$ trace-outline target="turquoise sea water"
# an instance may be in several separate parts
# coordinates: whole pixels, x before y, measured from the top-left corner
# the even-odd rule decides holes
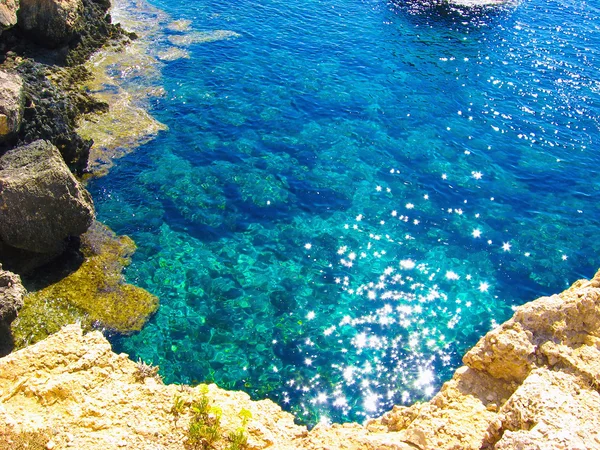
[[[599,219],[600,11],[597,2],[532,0],[499,9],[468,12],[414,2],[362,0],[153,1],[174,19],[191,19],[190,32],[170,30],[151,47],[158,53],[170,47],[169,37],[187,49],[191,58],[164,62],[162,83],[167,94],[152,105],[152,113],[170,129],[119,162],[109,175],[89,184],[101,219],[119,233],[131,235],[139,247],[126,278],[160,297],[161,308],[141,333],[112,338],[117,350],[159,365],[166,382],[188,383],[213,381],[225,388],[247,390],[255,399],[270,397],[309,425],[321,420],[348,421],[378,415],[396,405],[429,398],[460,364],[461,355],[486,332],[511,316],[513,307],[542,295],[558,292],[580,277],[590,277],[600,265]]]

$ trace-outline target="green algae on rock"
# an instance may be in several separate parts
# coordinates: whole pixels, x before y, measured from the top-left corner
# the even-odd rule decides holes
[[[135,243],[126,236],[118,236],[96,221],[81,238],[81,251],[83,255],[83,261],[79,267],[66,276],[37,290],[31,288],[17,319],[13,322],[12,331],[16,348],[21,348],[36,342],[57,331],[65,324],[79,322],[87,330],[100,326],[124,333],[140,330],[148,318],[158,308],[158,299],[141,288],[125,283],[121,272],[125,266],[129,264],[131,256],[135,250]]]
[[[90,151],[90,170],[95,177],[105,175],[112,165],[112,160],[119,158],[131,152],[138,146],[154,138],[158,132],[167,128],[155,119],[147,112],[148,100],[165,95],[161,83],[161,64],[152,49],[155,40],[159,39],[163,30],[160,26],[167,24],[170,18],[143,2],[139,3],[127,0],[113,1],[111,12],[113,20],[117,21],[134,34],[141,37],[124,46],[121,42],[117,42],[92,55],[84,66],[92,74],[85,86],[86,90],[96,98],[110,105],[109,111],[104,115],[90,114],[80,118],[77,131],[83,137],[94,141]]]
[[[149,82],[147,88],[139,88],[135,91],[125,89],[119,81],[109,75],[108,70],[118,67],[120,72],[138,73],[147,80],[158,76],[157,69],[153,67],[156,63],[155,59],[140,52],[130,49],[124,53],[121,48],[117,47],[112,49],[108,49],[94,55],[86,66],[94,76],[86,83],[86,87],[95,98],[110,105],[110,110],[103,114],[88,114],[79,121],[77,132],[84,138],[94,140],[90,152],[89,168],[95,176],[102,176],[112,165],[112,160],[124,156],[140,145],[155,137],[158,132],[167,128],[155,119],[142,107],[138,105],[138,99],[145,97],[154,97],[163,95],[162,89],[158,87],[158,83]]]

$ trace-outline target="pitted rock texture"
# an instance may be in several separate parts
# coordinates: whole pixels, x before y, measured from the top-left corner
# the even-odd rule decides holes
[[[24,109],[24,94],[23,83],[19,75],[9,73],[4,71],[0,71],[0,144],[16,134],[19,130],[22,121]],[[2,5],[0,5],[0,18],[1,16],[1,9]]]
[[[0,263],[0,322],[7,324],[10,324],[16,317],[19,310],[23,305],[23,299],[26,291],[22,284],[19,276],[11,272],[3,270]]]
[[[309,432],[293,423],[293,417],[268,400],[253,403],[245,393],[224,391],[211,384],[208,395],[223,411],[223,427],[229,430],[240,426],[240,408],[251,410],[252,419],[247,425],[250,449],[324,449],[381,450],[580,449],[600,449],[600,275],[599,271],[591,281],[579,281],[560,295],[542,298],[518,308],[512,319],[486,335],[464,358],[465,363],[430,402],[395,408],[383,416],[365,424],[319,425]],[[121,448],[184,449],[189,416],[184,414],[174,421],[172,408],[175,395],[188,399],[198,395],[198,388],[164,385],[152,378],[136,381],[136,365],[125,356],[113,353],[108,342],[97,331],[83,336],[79,325],[70,325],[45,340],[0,359],[0,419],[11,431],[5,441],[14,437],[42,440],[46,447],[108,450]],[[224,443],[214,448],[226,448]]]
[[[83,335],[79,325],[70,325],[43,341],[0,359],[0,422],[20,430],[47,430],[47,440],[53,442],[55,449],[70,448],[83,449],[183,449],[188,418],[185,414],[176,420],[171,411],[176,396],[183,398],[199,395],[198,390],[174,385],[165,386],[152,377],[140,382],[137,376],[137,365],[122,354],[112,353],[110,345],[98,331]],[[252,402],[247,394],[239,392],[227,392],[211,384],[208,395],[214,403],[223,409],[223,428],[233,431],[242,424],[238,414],[242,407],[248,409],[253,415],[247,426],[251,448],[266,448],[276,442],[292,442],[306,433],[306,428],[293,424],[293,417],[268,400]]]
[[[20,0],[20,8],[18,11],[18,26],[22,30],[37,43],[45,47],[52,48],[68,43],[83,27],[83,4],[81,0]]]
[[[0,158],[0,240],[12,247],[38,253],[61,253],[65,239],[70,236],[77,236],[85,232],[91,224],[95,216],[92,199],[89,194],[75,179],[64,162],[58,150],[50,142],[40,140],[27,145],[10,150]]]

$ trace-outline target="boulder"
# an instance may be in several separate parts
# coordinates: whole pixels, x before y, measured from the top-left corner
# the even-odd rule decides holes
[[[0,71],[0,144],[14,136],[19,130],[23,116],[24,106],[24,94],[23,83],[19,75]],[[1,17],[1,8],[0,10],[0,19]]]
[[[18,311],[23,305],[23,298],[26,292],[22,284],[19,276],[9,271],[2,270],[2,266],[0,263],[0,322],[8,325],[15,319]]]
[[[22,30],[36,42],[44,47],[55,48],[68,43],[83,26],[83,5],[82,0],[20,0],[20,8],[18,12],[18,26]]]
[[[19,310],[23,307],[26,291],[22,284],[19,276],[11,272],[3,270],[0,263],[0,357],[7,355],[13,350],[14,343],[10,329],[11,324],[15,319]]]
[[[57,148],[48,141],[39,140],[30,144],[10,150],[0,158],[0,240],[12,247],[38,253],[50,253],[59,254],[64,248],[66,237],[77,236],[85,232],[91,224],[95,216],[92,198],[73,176],[64,162]]]
[[[14,26],[17,22],[17,12],[19,8],[19,0],[0,0],[0,35],[2,31],[10,28]]]

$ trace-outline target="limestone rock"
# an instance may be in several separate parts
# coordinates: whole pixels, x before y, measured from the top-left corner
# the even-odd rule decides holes
[[[398,407],[368,425],[373,430],[382,426],[396,433],[399,441],[409,442],[421,450],[464,449],[546,449],[600,449],[600,397],[596,387],[600,385],[600,270],[591,281],[579,281],[560,295],[541,298],[517,308],[513,318],[486,335],[463,358],[466,366],[459,368],[453,377],[430,402],[408,408]]]
[[[17,12],[19,8],[19,0],[0,0],[0,35],[2,31],[10,28],[14,26],[17,22]]]
[[[581,450],[600,448],[600,433],[598,413],[600,409],[600,394],[589,386],[585,385],[573,375],[542,369],[535,369],[517,390],[502,409],[500,415],[505,430],[502,437],[495,445],[496,450],[509,450],[517,448],[541,449],[546,448],[570,450]]]
[[[0,265],[0,322],[6,323],[8,324],[14,320],[18,311],[23,305],[23,298],[26,292],[22,284],[19,276],[9,271],[2,270],[2,265]]]
[[[24,106],[24,96],[23,83],[19,75],[0,71],[0,143],[5,141],[17,133],[20,127],[23,116]],[[2,17],[2,9],[3,5],[0,4],[0,20]]]
[[[10,150],[0,158],[0,239],[6,244],[13,247],[39,253],[61,253],[66,237],[79,235],[85,232],[94,219],[94,208],[90,195],[77,181],[68,169],[56,147],[46,141],[36,141],[30,144]]]
[[[137,365],[122,354],[112,353],[110,345],[99,331],[83,335],[79,325],[70,325],[45,340],[0,359],[0,424],[10,424],[17,433],[45,431],[46,440],[52,439],[57,448],[72,448],[80,450],[139,449],[184,449],[185,434],[190,414],[183,414],[176,420],[171,410],[176,396],[186,400],[199,395],[199,389],[164,384],[152,378],[147,378],[142,382],[136,380]],[[233,431],[241,426],[240,411],[243,407],[251,412],[252,417],[247,426],[250,448],[293,448],[293,442],[306,433],[306,428],[294,424],[292,415],[284,412],[270,400],[254,402],[244,392],[229,392],[212,385],[208,389],[208,398],[223,410],[222,425],[226,432]],[[0,448],[2,448],[2,432],[0,432]]]
[[[590,359],[595,362],[585,370],[594,382],[600,382],[600,365],[594,359],[600,356],[596,343],[600,335],[600,292],[595,285],[600,281],[600,270],[592,281],[576,282],[571,288],[559,295],[541,298],[517,308],[513,318],[489,333],[483,338],[464,356],[463,361],[469,367],[486,372],[495,377],[507,380],[522,382],[532,369],[546,365],[571,366],[573,370],[581,371]]]
[[[249,449],[302,450],[331,449],[362,450],[575,449],[600,450],[600,275],[599,271],[592,280],[578,282],[560,295],[542,298],[518,308],[512,319],[483,338],[472,351],[466,362],[477,367],[462,366],[431,401],[409,407],[399,407],[364,426],[357,424],[320,424],[310,431],[293,423],[293,417],[268,400],[253,402],[245,393],[224,391],[212,385],[207,389],[211,401],[223,411],[222,426],[228,431],[240,426],[240,408],[251,410],[252,419],[247,425]],[[99,449],[138,448],[174,450],[186,448],[186,432],[190,415],[184,412],[176,421],[172,413],[173,399],[178,395],[188,404],[199,392],[199,388],[164,385],[151,377],[136,383],[137,366],[124,355],[113,354],[108,343],[98,331],[83,336],[80,325],[70,325],[43,341],[0,359],[0,449],[3,443],[2,422],[16,436],[27,436],[29,440],[51,439],[56,448]],[[516,376],[508,376],[508,370],[518,370]],[[213,448],[225,448],[226,442]]]
[[[83,25],[83,4],[81,0],[20,0],[20,8],[18,12],[18,26],[34,40],[39,44],[46,47],[54,48],[69,42],[78,31],[82,29]]]

